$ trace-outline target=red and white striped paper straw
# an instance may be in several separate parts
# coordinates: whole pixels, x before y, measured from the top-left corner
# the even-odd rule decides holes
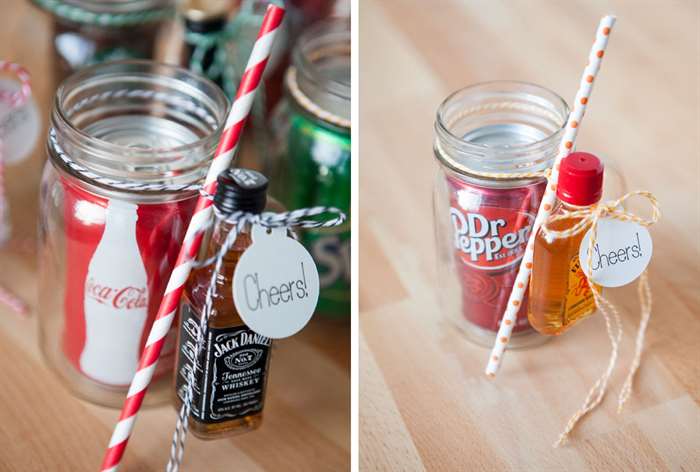
[[[28,307],[24,301],[8,289],[1,285],[0,286],[0,304],[6,305],[8,307],[17,314],[23,317],[27,315],[28,311]]]
[[[0,72],[9,72],[18,78],[20,82],[20,89],[15,92],[0,91],[0,101],[7,103],[9,108],[8,113],[11,113],[13,109],[21,106],[28,100],[31,95],[30,75],[26,69],[19,64],[3,60],[0,60]],[[0,245],[2,245],[10,236],[8,205],[4,183],[4,172],[5,174],[3,147],[3,136],[0,136]],[[6,305],[16,313],[22,316],[26,316],[28,312],[28,307],[24,301],[5,287],[0,286],[0,303]]]
[[[106,472],[115,472],[119,466],[139,410],[153,375],[166,335],[170,328],[177,310],[183,288],[201,244],[204,232],[210,223],[212,200],[201,195],[198,200],[174,269],[171,275],[139,363],[138,369],[131,383],[119,420],[116,425],[103,461],[101,471]],[[269,4],[229,114],[218,146],[204,183],[204,191],[211,195],[215,193],[218,175],[229,167],[238,145],[243,128],[249,115],[255,94],[261,80],[275,37],[284,16],[284,8]]]
[[[508,303],[500,325],[495,344],[491,352],[485,372],[487,376],[493,377],[497,372],[512,332],[518,312],[527,289],[532,267],[534,243],[535,238],[543,222],[549,215],[555,204],[560,162],[570,153],[574,146],[580,124],[584,116],[596,76],[599,70],[608,43],[609,35],[616,20],[614,16],[606,16],[601,19],[598,27],[595,41],[589,54],[589,61],[583,73],[572,111],[567,121],[565,130],[554,165],[531,232]]]
[[[14,109],[23,105],[29,98],[31,94],[30,76],[27,70],[19,64],[3,60],[0,60],[0,72],[9,73],[15,76],[20,82],[20,90],[12,92],[0,90],[0,102],[5,102],[8,106],[7,113],[11,113]],[[5,182],[5,175],[3,140],[4,136],[0,136],[0,245],[4,244],[10,236],[9,207],[7,200],[4,182]]]
[[[0,100],[9,104],[12,109],[22,105],[27,101],[31,94],[30,76],[27,70],[19,64],[3,60],[0,60],[0,72],[7,72],[12,74],[18,78],[20,82],[20,89],[14,92],[0,91]]]

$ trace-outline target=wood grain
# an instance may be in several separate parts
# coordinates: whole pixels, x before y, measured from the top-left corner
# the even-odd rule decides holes
[[[5,169],[14,237],[0,252],[0,283],[16,292],[29,302],[32,312],[28,319],[21,319],[0,305],[0,370],[4,375],[0,391],[0,471],[73,471],[97,470],[119,411],[95,406],[74,398],[45,366],[38,348],[36,309],[37,262],[35,254],[39,181],[45,161],[46,126],[30,159]],[[350,328],[348,322],[317,318],[298,336],[278,343],[274,351],[263,426],[258,431],[229,439],[205,442],[189,437],[182,471],[262,471],[266,470],[313,471],[348,470],[350,462],[350,373]],[[46,124],[54,92],[49,57],[51,46],[48,17],[25,0],[1,1],[0,58],[20,62],[32,73],[34,95]],[[126,454],[123,471],[164,470],[176,417],[171,405],[144,410],[140,415]]]
[[[519,0],[513,1],[461,0],[362,0],[359,19],[360,41],[360,467],[370,470],[700,470],[700,243],[700,36],[700,3],[695,1],[661,2]],[[626,333],[618,366],[603,405],[581,423],[568,446],[555,450],[550,446],[604,368],[610,349],[602,319],[595,317],[537,349],[507,352],[499,377],[491,382],[482,375],[489,351],[469,343],[442,314],[437,306],[431,200],[436,167],[432,153],[433,123],[438,104],[451,92],[471,83],[499,79],[525,80],[549,87],[569,100],[573,98],[600,16],[614,12],[618,21],[578,139],[577,148],[601,154],[610,170],[624,173],[627,189],[650,189],[661,200],[662,220],[652,231],[656,252],[651,267],[654,308],[641,368],[635,382],[633,397],[622,414],[616,413],[617,397],[629,362],[639,314],[634,286],[616,290],[613,298],[622,312]]]

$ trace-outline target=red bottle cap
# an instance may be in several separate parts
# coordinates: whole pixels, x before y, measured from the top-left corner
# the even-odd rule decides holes
[[[589,206],[599,201],[602,196],[603,177],[604,167],[600,159],[592,154],[584,152],[573,152],[561,161],[557,191],[557,196],[561,201],[578,206]]]

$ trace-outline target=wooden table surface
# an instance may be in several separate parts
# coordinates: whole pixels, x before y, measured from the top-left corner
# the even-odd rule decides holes
[[[367,470],[700,470],[700,256],[700,151],[700,3],[696,1],[551,1],[362,0],[360,10],[360,466]],[[655,247],[651,270],[654,307],[642,363],[631,400],[622,414],[616,413],[617,397],[630,361],[639,314],[634,286],[615,290],[613,298],[622,311],[625,333],[620,359],[602,406],[581,422],[569,446],[554,450],[551,445],[607,364],[610,347],[600,315],[538,349],[507,352],[499,376],[492,382],[483,373],[489,350],[469,343],[445,318],[437,307],[431,198],[435,166],[432,153],[433,123],[438,105],[447,94],[468,84],[497,79],[525,80],[545,85],[570,101],[575,93],[600,16],[611,12],[619,16],[578,140],[578,149],[600,153],[609,165],[624,172],[628,189],[649,189],[658,196],[664,216],[652,232]]]
[[[29,302],[32,312],[28,319],[20,319],[4,306],[0,306],[0,371],[4,374],[0,396],[0,471],[89,471],[98,469],[118,415],[118,410],[98,407],[73,398],[42,361],[37,342],[38,321],[36,316],[37,262],[35,254],[39,180],[45,159],[46,126],[31,158],[17,165],[8,166],[6,175],[14,237],[0,252],[0,283],[16,292]],[[350,461],[350,327],[347,321],[334,321],[317,317],[301,334],[278,343],[273,355],[263,426],[258,431],[233,438],[205,442],[189,436],[183,467],[184,471],[257,471],[262,470],[325,471],[348,470]],[[0,4],[0,58],[20,62],[32,73],[34,94],[46,124],[54,91],[49,58],[51,43],[48,17],[22,0],[14,0]],[[126,453],[123,471],[164,470],[176,417],[171,405],[144,410],[140,415]]]

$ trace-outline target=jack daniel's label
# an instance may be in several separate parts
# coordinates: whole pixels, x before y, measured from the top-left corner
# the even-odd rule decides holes
[[[236,419],[261,412],[263,408],[271,339],[260,335],[243,325],[229,328],[208,328],[204,346],[199,357],[195,374],[191,414],[201,422],[216,423]],[[188,305],[183,305],[181,312],[183,318],[180,330],[180,349],[176,385],[178,396],[184,401],[188,377],[193,368],[197,335],[199,331],[199,320]]]

